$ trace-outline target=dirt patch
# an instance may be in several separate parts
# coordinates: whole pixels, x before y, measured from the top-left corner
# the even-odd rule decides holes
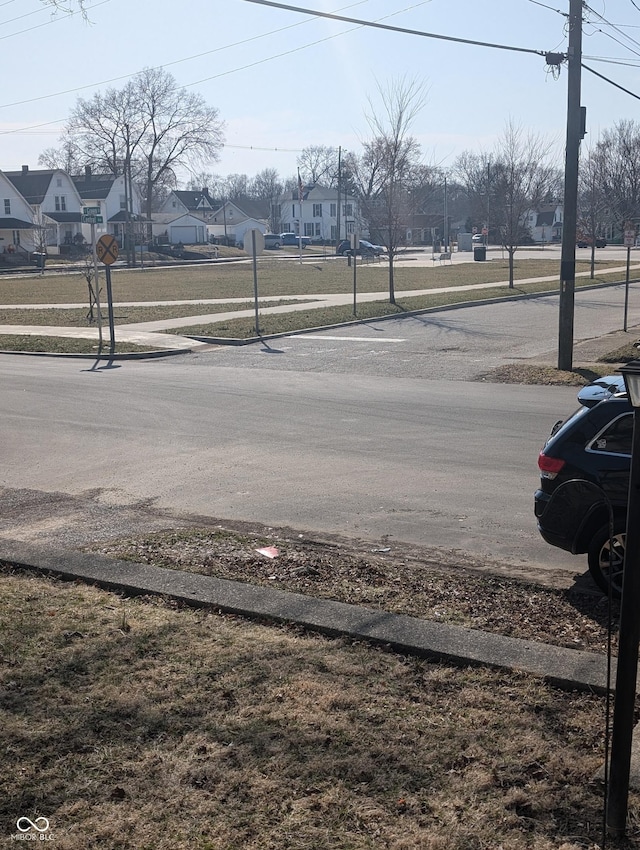
[[[603,596],[586,582],[568,589],[543,588],[540,584],[495,576],[495,566],[446,550],[418,550],[393,546],[352,547],[335,541],[307,539],[273,530],[263,534],[217,529],[186,529],[152,534],[97,547],[100,553],[137,562],[198,573],[333,600],[465,626],[514,637],[532,639],[566,647],[605,651],[607,643],[608,606]]]

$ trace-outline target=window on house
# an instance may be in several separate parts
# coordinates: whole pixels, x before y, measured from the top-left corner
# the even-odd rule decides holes
[[[6,215],[10,215],[11,213],[11,200],[9,199],[4,199],[4,214]]]
[[[59,188],[63,187],[62,186],[62,180],[61,178],[57,178],[56,181],[56,186]]]
[[[314,223],[305,222],[304,225],[304,235],[309,237],[313,237],[314,235]]]
[[[315,222],[315,236],[320,238],[321,234],[321,223],[317,222],[316,224]]]
[[[355,231],[355,223],[352,221],[348,222],[347,221],[346,229],[347,235],[353,234]]]
[[[12,241],[14,245],[18,246],[21,244],[20,239],[20,231],[18,230],[13,230],[13,232]]]
[[[120,210],[125,210],[126,208],[126,198],[124,194],[120,194],[119,199]]]
[[[322,203],[314,203],[313,206],[313,217],[315,218],[322,217]]]
[[[337,213],[337,204],[335,203],[331,203],[330,206],[330,215],[331,217],[335,217]]]
[[[353,216],[353,204],[349,203],[345,204],[343,204],[343,214],[345,217],[348,216]]]
[[[335,241],[337,237],[337,226],[335,225],[331,225],[330,230],[330,240]]]
[[[54,200],[55,206],[55,211],[66,211],[66,196],[61,195],[59,196],[55,196]]]

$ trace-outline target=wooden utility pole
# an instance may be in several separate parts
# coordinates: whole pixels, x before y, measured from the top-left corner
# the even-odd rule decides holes
[[[568,54],[568,86],[564,200],[562,249],[561,256],[559,322],[558,369],[571,371],[573,363],[574,311],[575,290],[575,259],[577,220],[578,178],[580,143],[583,132],[583,117],[580,104],[581,94],[582,22],[582,0],[570,0]]]

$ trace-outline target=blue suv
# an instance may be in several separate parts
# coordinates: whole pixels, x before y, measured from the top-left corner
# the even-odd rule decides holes
[[[608,397],[591,407],[583,406],[564,422],[557,423],[539,456],[540,486],[534,496],[534,509],[539,531],[547,543],[576,554],[587,553],[589,570],[596,584],[606,593],[610,586],[615,595],[621,592],[633,429],[633,408],[624,392]]]

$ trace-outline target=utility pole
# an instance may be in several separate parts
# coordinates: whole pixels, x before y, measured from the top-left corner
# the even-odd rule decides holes
[[[339,145],[338,154],[338,167],[337,190],[337,197],[338,201],[337,205],[336,228],[336,250],[339,245],[341,240],[340,231],[340,213],[341,191],[341,179],[342,175],[341,170],[342,148]]]
[[[575,258],[577,218],[579,152],[583,129],[582,112],[580,104],[581,94],[582,22],[582,10],[583,0],[570,0],[568,54],[568,86],[565,161],[564,215],[561,257],[559,318],[558,370],[572,371],[573,361],[574,312],[575,290]]]

